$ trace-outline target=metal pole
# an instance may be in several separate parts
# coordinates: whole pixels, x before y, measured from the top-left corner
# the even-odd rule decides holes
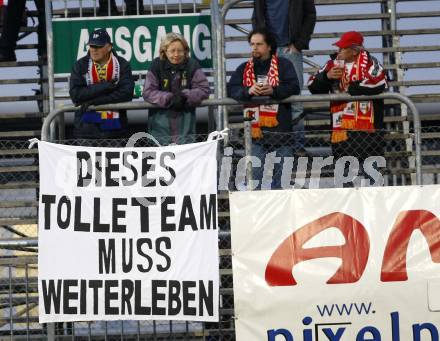
[[[210,4],[211,16],[211,31],[213,36],[212,39],[212,50],[215,55],[213,58],[213,71],[215,95],[215,98],[218,99],[222,98],[221,94],[222,82],[222,78],[220,72],[220,67],[221,61],[219,57],[219,53],[222,49],[219,38],[221,29],[220,16],[218,2],[218,0],[212,0]],[[223,129],[222,106],[218,106],[216,110],[216,129],[219,130]]]
[[[251,124],[251,120],[246,118],[245,117],[244,126],[244,144],[245,148],[246,166],[246,180],[247,178],[246,186],[248,190],[252,190],[253,188],[253,181],[254,183],[252,168],[252,164],[251,160],[252,154],[252,145]],[[264,160],[261,161],[264,162]]]
[[[218,55],[219,61],[219,84],[221,92],[221,98],[225,98],[227,96],[226,83],[226,73],[225,42],[225,26],[226,16],[229,10],[236,4],[243,0],[226,0],[222,8],[220,19],[219,30],[219,46],[220,46]],[[222,108],[223,112],[223,123],[222,128],[227,127],[229,123],[228,114],[226,108]]]
[[[10,246],[17,247],[34,247],[38,246],[38,239],[36,238],[15,238],[13,239],[0,239],[0,248],[7,246],[10,247]]]
[[[52,10],[51,1],[45,1],[45,14],[46,28],[47,50],[47,71],[48,81],[49,103],[49,111],[52,112],[55,106],[54,93],[54,64],[53,41],[53,35],[52,18],[51,14]],[[56,132],[55,134],[56,124],[55,122],[51,127],[51,136],[55,138]]]
[[[396,0],[389,0],[390,21],[390,23],[392,32],[394,34],[397,29],[397,22],[396,9],[397,11],[396,4]]]
[[[218,40],[219,48],[217,56],[218,60],[219,60],[218,65],[219,70],[218,71],[218,75],[219,79],[218,83],[219,87],[219,94],[220,98],[224,98],[227,96],[226,85],[226,74],[225,43],[224,37],[225,33],[225,22],[223,14],[223,9],[219,19],[219,27],[218,29],[219,33],[217,38]],[[221,111],[220,118],[222,122],[221,129],[228,127],[229,123],[227,112],[222,105],[220,109]]]
[[[14,309],[12,301],[12,270],[11,266],[8,266],[9,284],[9,317],[10,337],[11,341],[13,338],[14,330],[13,325],[14,313],[13,311]]]
[[[54,63],[53,40],[53,35],[52,18],[51,14],[52,12],[52,8],[51,1],[45,1],[46,36],[47,40],[47,69],[48,81],[49,103],[49,108],[50,112],[48,118],[55,108],[54,91]],[[55,341],[55,323],[47,323],[47,341]],[[56,128],[56,122],[50,126],[51,130],[51,136],[54,137]],[[43,127],[46,122],[47,118],[43,121]],[[64,114],[61,115],[64,116]]]
[[[407,108],[409,108],[413,116],[413,120],[415,136],[415,150],[416,154],[415,157],[416,179],[416,185],[423,185],[422,170],[421,147],[422,143],[421,138],[421,126],[420,115],[414,103],[407,97],[399,93],[391,93],[396,96],[402,102],[406,104]]]
[[[389,11],[390,17],[390,26],[392,33],[392,47],[397,50],[400,46],[400,36],[396,35],[397,25],[397,9],[396,0],[388,0]],[[405,72],[400,66],[395,73],[398,82],[404,81],[405,76]],[[393,62],[399,66],[402,62],[402,52],[394,52],[394,57]],[[406,149],[409,153],[412,150],[413,140],[410,136],[410,138],[406,139]],[[405,121],[402,123],[403,127],[403,133],[409,133],[410,129],[409,122]],[[405,86],[396,86],[393,90],[403,94],[407,91]],[[400,114],[405,117],[408,116],[408,111],[406,107],[401,105],[400,108]],[[414,166],[416,162],[412,156],[408,156],[408,160],[410,167]],[[413,175],[410,180],[414,181]],[[417,182],[417,175],[416,173],[416,184]]]

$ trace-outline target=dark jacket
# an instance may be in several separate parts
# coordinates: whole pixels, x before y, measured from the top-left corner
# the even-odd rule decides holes
[[[375,133],[370,133],[362,131],[348,131],[348,140],[346,141],[332,144],[335,157],[339,157],[345,155],[352,155],[364,159],[369,156],[374,155],[383,155],[383,135],[380,130],[384,128],[384,104],[383,100],[373,100],[374,114],[374,128],[378,131]],[[318,71],[315,75],[311,76],[307,86],[312,94],[322,94],[335,93],[338,88],[339,80],[330,80],[327,76],[332,60],[336,57],[332,54],[331,58],[322,69]],[[375,85],[364,86],[361,80],[350,82],[347,93],[353,96],[368,95],[376,95],[382,93],[387,87],[386,82],[381,82]],[[375,57],[368,54],[372,72],[372,76],[377,77],[379,73],[384,72],[382,67]]]
[[[323,68],[310,78],[307,86],[312,94],[322,94],[335,93],[335,89],[337,89],[338,80],[328,80],[327,73],[330,69],[326,66],[330,63],[328,62]],[[350,83],[348,89],[348,93],[353,96],[366,95],[376,95],[382,93],[386,88],[386,83],[381,83],[374,86],[373,85],[365,86],[362,85],[362,80],[358,80],[358,81]],[[373,100],[374,110],[374,125],[377,130],[383,128],[383,100]],[[374,56],[369,55],[369,62],[373,65],[372,69],[382,72],[383,68]],[[330,57],[334,59],[334,54]]]
[[[316,10],[314,0],[285,0],[289,2],[289,9],[288,13],[289,23],[289,43],[294,45],[299,50],[308,49],[312,33],[313,33],[316,21]],[[266,24],[265,14],[266,12],[266,0],[254,0],[254,11],[252,19],[253,28],[265,28]]]
[[[87,85],[86,78],[88,70],[88,66],[90,58],[88,54],[75,62],[72,69],[70,80],[70,96],[73,103],[78,106],[87,103],[90,105],[96,105],[125,102],[131,101],[133,97],[134,82],[130,65],[124,58],[120,57],[113,51],[120,64],[120,78],[117,84],[106,81],[100,82],[96,84]],[[122,129],[113,131],[102,131],[97,124],[81,122],[82,113],[79,111],[75,112],[74,131],[74,136],[81,138],[108,138],[121,137],[127,125],[127,116],[125,110],[119,110],[120,120],[121,118]]]
[[[289,60],[279,56],[279,85],[275,87],[271,97],[280,100],[288,97],[292,95],[296,95],[300,93],[299,82],[293,65]],[[249,95],[249,87],[243,86],[243,73],[247,62],[243,63],[235,70],[230,79],[227,88],[228,92],[228,96],[239,101],[246,102],[250,102],[253,96]],[[276,132],[292,132],[292,118],[291,103],[280,104],[278,109],[277,120],[279,123],[276,127],[270,128],[266,127],[262,127],[263,132],[265,131]],[[262,61],[254,59],[254,69],[255,75],[268,73],[270,66],[271,59],[269,59]]]
[[[164,109],[150,109],[148,120],[148,132],[158,139],[161,144],[189,142],[185,137],[196,133],[195,128],[196,124],[195,109],[203,100],[208,98],[210,93],[209,83],[204,73],[195,59],[190,58],[178,65],[174,65],[165,60],[161,60],[157,57],[152,63],[146,77],[143,93],[144,100],[162,107]],[[184,111],[175,111],[170,108],[172,98],[177,94],[182,94],[186,100],[186,105]]]

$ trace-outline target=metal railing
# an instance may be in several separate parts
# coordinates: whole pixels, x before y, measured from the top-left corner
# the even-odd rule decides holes
[[[230,9],[242,0],[225,1],[225,5],[220,9],[218,5],[218,0],[212,0],[211,5],[212,24],[216,29],[212,29],[214,50],[214,71],[215,99],[204,101],[201,106],[217,107],[216,121],[218,130],[229,126],[229,120],[224,106],[244,104],[226,97],[226,88],[225,41],[224,30],[226,14]],[[347,95],[330,95],[292,96],[280,102],[284,103],[303,102],[326,102],[332,100],[354,100],[377,99],[388,99],[395,100],[405,105],[413,115],[414,129],[414,136],[410,131],[406,131],[414,142],[415,154],[415,184],[422,184],[422,162],[421,141],[421,127],[419,113],[413,102],[408,97],[398,93],[385,93],[377,96],[358,96],[354,97]],[[53,73],[53,45],[50,12],[50,1],[46,1],[46,19],[48,23],[48,52],[50,107],[50,115],[45,119],[42,129],[42,141],[54,141],[54,122],[59,119],[58,125],[62,132],[64,126],[64,113],[73,111],[80,108],[72,106],[55,109],[55,95],[54,91],[55,81]],[[28,247],[35,247],[39,244],[37,238],[23,238],[19,239],[0,240],[0,248],[13,248],[18,249]],[[152,104],[142,102],[134,102],[98,106],[97,109],[143,109],[156,108]],[[52,324],[47,327],[47,336],[50,341],[56,339],[56,326]],[[13,319],[18,313],[13,314],[14,310],[10,301],[10,319],[11,339],[13,334]],[[89,323],[85,328],[89,330],[82,335],[84,339],[92,339],[92,328]],[[11,291],[14,286],[11,274],[11,267],[9,267],[9,283],[4,287]],[[75,339],[75,335],[64,335],[62,339]],[[250,137],[249,132],[240,138],[247,139],[248,146]],[[124,333],[124,325],[121,323],[121,340]],[[250,156],[250,150],[246,149],[245,155]],[[172,337],[173,331],[171,326],[170,331],[170,337]],[[227,255],[228,250],[224,250],[223,254]],[[107,324],[105,324],[106,332],[107,339]],[[165,10],[167,7],[167,1],[165,1]],[[229,243],[222,239],[222,243]],[[225,307],[232,307],[228,303]],[[233,315],[232,308],[229,315]],[[52,124],[52,135],[50,128]],[[139,322],[137,326],[140,331]],[[29,329],[27,335],[29,340]],[[221,238],[226,237],[222,234]],[[205,335],[205,331],[201,332]]]
[[[171,322],[169,326],[162,325],[162,328],[169,328],[169,337],[154,331],[156,325],[152,322],[150,329],[142,329],[142,323],[136,322],[132,324],[121,324],[119,332],[122,338],[126,335],[132,335],[134,339],[140,339],[145,335],[150,335],[158,340],[173,339],[178,335],[192,339],[209,340],[233,340],[233,300],[230,261],[230,247],[229,222],[224,222],[219,229],[219,242],[221,246],[221,274],[223,283],[221,288],[223,304],[221,310],[225,319],[215,326],[203,325],[195,332],[189,326],[177,326]],[[413,102],[405,96],[394,93],[386,93],[376,96],[323,95],[303,96],[292,96],[282,101],[283,103],[340,100],[392,99],[407,105],[413,115],[416,157],[416,183],[421,185],[421,153],[420,149],[421,131],[419,113]],[[91,340],[97,334],[101,335],[105,330],[105,335],[115,335],[113,331],[108,331],[114,325],[101,322],[102,326],[86,323],[82,328],[80,323],[68,325],[48,324],[43,331],[48,340],[69,339],[74,340],[76,336]],[[23,284],[14,284],[13,275],[15,271],[9,265],[9,282],[4,284],[9,291],[9,299],[12,303],[25,304],[28,309],[33,309],[31,303],[35,301],[37,292],[35,288],[36,277],[25,283],[28,289],[23,289]],[[29,316],[29,312],[13,309],[11,304],[10,317],[4,319],[5,323],[9,323],[11,337],[17,333],[15,329],[14,321],[19,321],[15,324],[26,322],[37,328],[41,328],[36,322],[36,316]],[[39,241],[35,238],[0,240],[0,248],[20,250],[29,247],[37,247]],[[80,108],[74,106],[53,110],[44,122],[42,129],[42,141],[52,141],[50,135],[50,126],[52,121],[66,112],[75,110]],[[138,109],[153,108],[154,106],[148,103],[133,103],[106,104],[95,109]],[[244,104],[228,98],[203,101],[202,106],[212,106],[239,105]],[[224,194],[219,193],[219,213],[219,219],[228,219],[227,198]],[[243,139],[250,139],[250,134],[245,133],[239,142],[230,140],[230,145],[243,151]],[[32,294],[27,301],[23,301],[22,296],[27,294],[32,286]],[[27,326],[27,336],[30,337],[30,330]],[[251,152],[247,150],[244,156],[249,156]],[[222,335],[219,339],[214,335]],[[100,142],[96,140],[99,145],[103,146]],[[265,99],[268,103],[272,101]]]
[[[396,93],[383,93],[383,94],[372,96],[351,96],[347,94],[312,95],[308,96],[299,95],[297,96],[291,96],[281,101],[272,100],[265,98],[265,103],[274,103],[315,102],[338,101],[347,101],[371,99],[393,99],[405,104],[412,114],[414,125],[415,149],[416,184],[422,184],[421,151],[421,129],[420,116],[418,110],[413,102],[406,96]],[[153,104],[137,102],[136,103],[124,103],[104,105],[94,107],[90,107],[91,109],[102,110],[141,109],[152,108],[157,108]],[[66,112],[74,111],[80,108],[72,106],[55,110],[48,115],[43,124],[42,131],[42,141],[49,141],[50,127],[52,120]],[[212,106],[239,105],[244,103],[242,103],[230,98],[225,98],[221,99],[204,100],[200,106]],[[251,103],[260,103],[257,98]],[[222,127],[216,129],[222,129]]]

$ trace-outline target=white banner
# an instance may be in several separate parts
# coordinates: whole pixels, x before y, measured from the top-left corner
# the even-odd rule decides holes
[[[235,309],[237,340],[302,341],[439,341],[440,328],[440,186],[398,187],[242,192],[231,193],[230,199]]]
[[[69,146],[39,142],[40,182],[38,278],[40,323],[64,321],[119,320],[165,320],[218,321],[219,277],[217,215],[217,141],[153,148],[96,148]]]

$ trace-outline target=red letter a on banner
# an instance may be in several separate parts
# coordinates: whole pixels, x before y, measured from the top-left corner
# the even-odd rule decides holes
[[[394,281],[405,281],[408,279],[406,265],[407,248],[412,234],[415,229],[419,229],[427,240],[433,262],[440,263],[440,220],[432,213],[425,210],[408,210],[400,213],[397,218],[392,230],[385,249],[382,266],[381,277],[381,281],[385,282]]]
[[[265,277],[267,283],[271,286],[284,286],[297,285],[292,273],[293,267],[297,264],[306,260],[329,257],[334,257],[341,258],[342,262],[340,267],[333,276],[326,282],[330,284],[351,283],[359,280],[363,273],[366,266],[369,254],[369,240],[368,233],[360,222],[348,215],[338,212],[334,212],[305,225],[286,238],[273,254],[266,268]],[[320,232],[333,227],[339,229],[344,236],[346,241],[345,245],[339,246],[330,246],[311,248],[303,248],[304,244]]]

